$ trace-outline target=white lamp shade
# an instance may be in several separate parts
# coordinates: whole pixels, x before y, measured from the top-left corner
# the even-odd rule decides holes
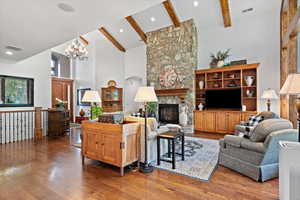
[[[138,90],[138,91],[135,97],[135,102],[157,102],[158,100],[155,92],[154,87],[140,87]]]
[[[88,90],[87,92],[86,90],[82,99],[82,102],[91,102],[95,103],[93,102],[97,103],[102,101],[101,100],[98,92],[96,91]]]
[[[286,94],[295,95],[300,94],[300,74],[289,74],[282,88],[281,89],[280,94]]]
[[[278,95],[276,94],[275,90],[271,89],[266,89],[263,93],[262,97],[260,98],[265,99],[278,99]]]

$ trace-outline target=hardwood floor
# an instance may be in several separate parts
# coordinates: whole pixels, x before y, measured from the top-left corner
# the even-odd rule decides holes
[[[250,179],[228,169],[219,166],[209,182],[203,182],[164,171],[156,170],[150,174],[143,174],[135,170],[131,171],[127,171],[124,177],[120,177],[118,168],[102,165],[94,161],[87,160],[84,170],[81,165],[81,158],[80,149],[76,148],[71,145],[78,140],[78,133],[73,133],[71,137],[67,136],[55,139],[44,140],[37,143],[31,141],[5,145],[0,145],[0,200],[66,200],[90,200],[103,199],[112,200],[116,199],[121,200],[167,200],[176,199],[181,200],[185,199],[194,200],[198,199],[209,200],[241,199],[246,200],[271,200],[278,199],[278,180],[272,180],[265,183],[259,183],[255,182]]]

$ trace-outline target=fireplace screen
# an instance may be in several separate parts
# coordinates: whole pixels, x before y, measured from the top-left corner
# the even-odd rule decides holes
[[[159,104],[159,119],[160,123],[166,124],[169,123],[175,124],[179,124],[179,105],[177,104]]]

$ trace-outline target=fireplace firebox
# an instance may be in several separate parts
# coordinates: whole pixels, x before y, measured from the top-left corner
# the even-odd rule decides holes
[[[177,104],[159,104],[158,115],[159,113],[159,122],[163,124],[169,124],[167,123],[174,124],[179,124],[179,105]]]

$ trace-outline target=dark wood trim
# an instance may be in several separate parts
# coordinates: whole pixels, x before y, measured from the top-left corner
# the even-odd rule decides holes
[[[146,35],[141,28],[137,23],[133,17],[131,16],[129,16],[125,18],[127,21],[131,26],[137,33],[140,37],[145,43],[146,45],[147,43],[147,37]]]
[[[230,10],[228,0],[220,0],[220,4],[223,18],[225,28],[226,27],[230,27],[231,25],[231,21]]]
[[[98,29],[111,43],[121,51],[124,52],[126,52],[126,50],[113,36],[103,27],[102,27]]]
[[[298,60],[297,56],[298,52],[297,37],[296,37],[298,33],[297,26],[300,19],[300,13],[299,8],[297,11],[297,0],[284,0],[281,7],[280,32],[281,38],[280,61],[280,86],[282,87],[285,81],[289,74],[297,72],[297,60]],[[296,101],[295,95],[291,95],[289,96],[285,95],[280,97],[280,114],[282,118],[286,118],[293,122],[295,128],[297,124],[297,114],[295,105]]]
[[[300,8],[298,8],[297,12],[295,14],[288,25],[286,32],[283,39],[283,47],[286,48],[289,42],[290,38],[296,37],[300,30],[298,27],[298,25],[300,22]]]
[[[180,25],[180,21],[171,2],[170,0],[167,0],[163,2],[163,4],[170,17],[170,18],[172,21],[175,27],[179,27]]]

